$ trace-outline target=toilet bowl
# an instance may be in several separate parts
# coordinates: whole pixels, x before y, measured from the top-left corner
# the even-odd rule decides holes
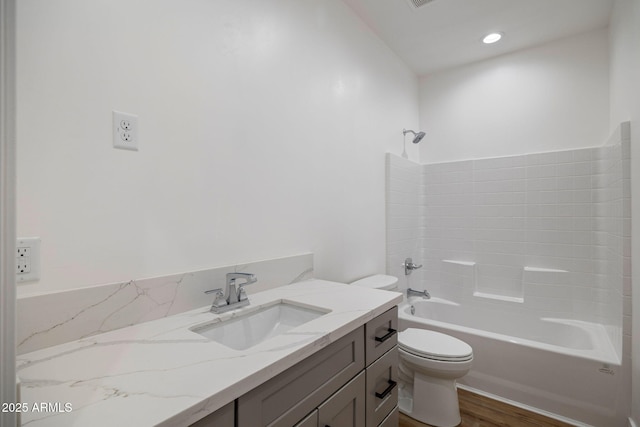
[[[399,402],[400,411],[413,418],[424,423],[439,427],[453,427],[458,425],[461,421],[456,385],[456,380],[468,373],[471,368],[473,360],[472,348],[464,342],[456,338],[438,332],[422,329],[408,328],[400,333],[398,338],[400,359],[399,368],[400,397]]]
[[[398,334],[399,360],[398,378],[399,386],[399,408],[401,412],[421,422],[437,427],[455,427],[461,422],[456,385],[456,380],[470,371],[473,360],[473,352],[471,346],[461,340],[445,334],[429,330],[409,328]],[[353,282],[352,285],[376,289],[397,290],[397,278],[385,275],[375,275]]]

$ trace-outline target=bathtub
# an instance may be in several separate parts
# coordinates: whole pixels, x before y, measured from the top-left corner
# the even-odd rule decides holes
[[[457,382],[461,387],[515,404],[576,425],[611,427],[626,425],[626,414],[619,412],[623,377],[618,357],[603,325],[566,319],[538,318],[524,311],[504,311],[483,307],[466,307],[451,301],[438,298],[424,299],[412,297],[401,305],[399,311],[399,329],[414,328],[430,329],[459,338],[473,347],[474,363],[470,373]]]

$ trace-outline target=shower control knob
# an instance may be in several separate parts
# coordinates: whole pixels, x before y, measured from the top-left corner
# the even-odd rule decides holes
[[[412,258],[406,258],[403,264],[401,265],[404,267],[405,271],[405,275],[409,275],[413,272],[412,271],[417,269],[422,268],[422,265],[418,265],[413,263]]]

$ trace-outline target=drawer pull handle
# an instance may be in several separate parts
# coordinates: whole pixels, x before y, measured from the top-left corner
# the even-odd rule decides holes
[[[388,333],[381,337],[375,337],[375,341],[383,343],[381,342],[383,342],[387,340],[397,333],[397,330],[390,328],[388,329]]]
[[[388,381],[388,387],[381,393],[375,392],[375,396],[380,399],[385,399],[392,391],[397,385],[397,382],[394,381],[390,379]]]

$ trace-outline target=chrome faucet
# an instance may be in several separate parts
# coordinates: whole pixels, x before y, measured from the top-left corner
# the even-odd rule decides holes
[[[414,290],[410,288],[408,288],[407,291],[407,296],[408,298],[412,296],[421,296],[426,299],[430,299],[431,297],[428,291],[426,290],[422,291]]]
[[[249,303],[246,293],[243,287],[256,282],[257,278],[254,274],[246,273],[227,273],[226,278],[226,286],[225,299],[229,305],[245,303],[242,305],[248,305]],[[244,279],[244,283],[239,283],[236,291],[236,279]]]
[[[256,282],[257,278],[254,274],[246,273],[227,273],[226,278],[226,288],[224,292],[221,288],[205,291],[206,294],[215,293],[215,298],[212,304],[210,311],[216,313],[223,313],[227,311],[249,305],[250,302],[244,289],[245,285],[251,284]],[[243,279],[244,282],[236,284],[237,279]]]

